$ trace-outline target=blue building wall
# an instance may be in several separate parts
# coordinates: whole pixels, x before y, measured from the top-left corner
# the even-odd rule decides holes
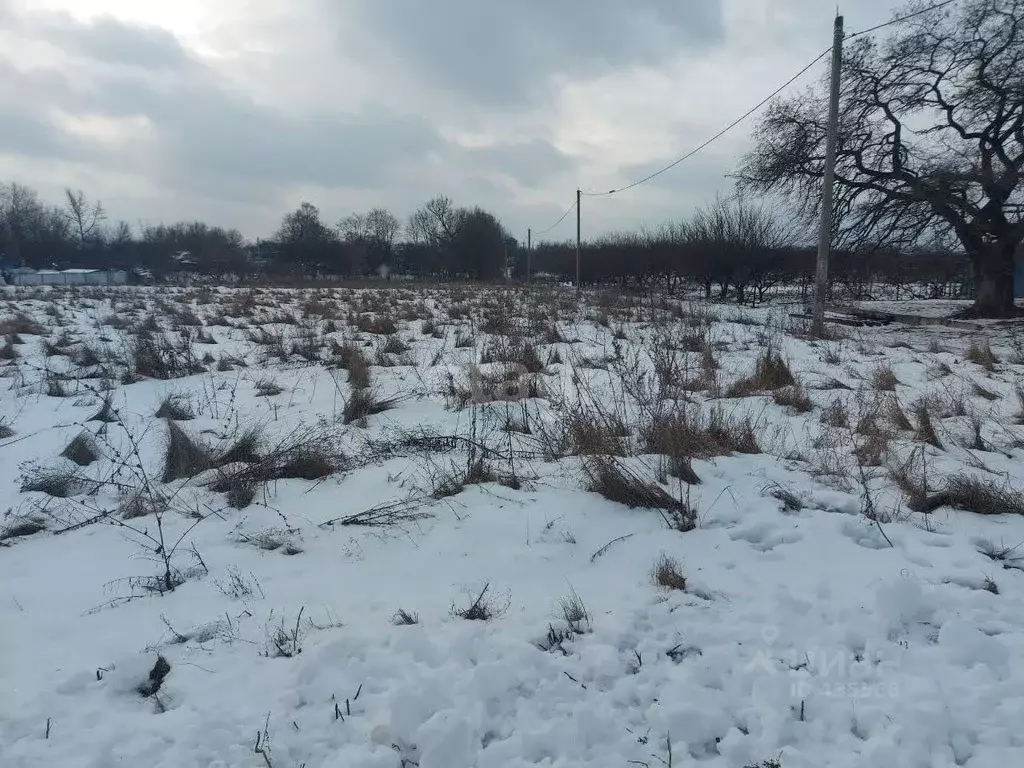
[[[1017,253],[1014,280],[1014,298],[1024,298],[1024,253]]]

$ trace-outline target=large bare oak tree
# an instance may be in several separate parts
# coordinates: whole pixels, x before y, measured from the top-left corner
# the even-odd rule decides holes
[[[981,317],[1000,317],[1013,313],[1013,259],[1024,237],[1022,171],[1024,163],[1024,0],[966,0],[959,4],[925,12],[891,26],[892,34],[882,42],[866,35],[850,41],[844,50],[834,218],[844,241],[910,247],[945,237],[957,240],[972,262],[976,298],[970,314]],[[754,149],[744,158],[739,171],[742,186],[764,193],[784,193],[811,215],[817,211],[824,165],[827,91],[813,87],[805,95],[774,101],[756,130]],[[924,10],[924,3],[905,8],[897,17]]]

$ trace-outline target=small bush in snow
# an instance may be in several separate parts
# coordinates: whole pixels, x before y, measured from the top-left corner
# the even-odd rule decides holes
[[[774,402],[778,405],[791,408],[798,413],[806,413],[813,410],[813,403],[803,387],[798,384],[790,386],[787,386],[773,391],[772,396]]]
[[[55,498],[68,498],[77,494],[82,490],[82,481],[74,470],[34,468],[31,473],[23,478],[20,491],[27,492],[40,492]]]
[[[168,421],[162,482],[166,483],[179,479],[190,478],[214,467],[216,463],[211,449],[191,437],[174,421]]]
[[[80,466],[88,466],[99,459],[99,453],[96,446],[95,441],[91,433],[83,431],[74,438],[70,442],[61,453],[61,456],[70,460]]]
[[[377,414],[393,409],[398,402],[400,398],[382,398],[368,389],[361,388],[353,390],[343,407],[342,418],[344,424],[363,423],[368,416]]]
[[[155,417],[180,421],[189,420],[196,418],[191,405],[186,395],[172,394],[165,397],[155,413]]]
[[[584,462],[584,469],[589,479],[589,489],[607,499],[634,508],[647,508],[659,510],[668,525],[677,530],[685,532],[696,528],[696,513],[683,501],[676,498],[654,481],[644,478],[612,457],[593,457]]]
[[[656,585],[666,589],[682,591],[686,590],[686,579],[682,571],[681,565],[677,560],[666,554],[662,553],[657,560],[652,570],[652,579]]]
[[[891,367],[885,364],[880,364],[873,369],[871,376],[872,385],[876,390],[883,391],[895,391],[897,385],[900,383]]]
[[[590,631],[591,615],[579,595],[573,590],[569,595],[560,599],[558,605],[562,617],[570,629],[578,635]]]
[[[755,369],[752,375],[738,380],[727,390],[726,397],[742,397],[759,392],[773,391],[779,389],[796,385],[796,379],[785,359],[769,345],[760,354],[755,364]]]
[[[256,391],[256,395],[260,397],[269,397],[281,394],[284,390],[273,377],[265,376],[258,379],[254,382],[254,387]]]
[[[16,538],[30,536],[47,529],[44,518],[38,516],[24,515],[19,515],[4,521],[0,526],[0,542]]]
[[[846,429],[849,425],[847,410],[842,400],[837,398],[821,413],[821,422],[828,426]]]
[[[122,519],[132,519],[161,514],[170,508],[170,503],[163,495],[148,488],[142,488],[126,494],[121,499],[118,510]]]
[[[394,615],[391,622],[397,626],[409,626],[418,624],[420,620],[418,614],[409,612],[404,609],[399,608]]]
[[[291,658],[302,653],[302,642],[305,634],[302,625],[302,616],[304,612],[304,606],[299,611],[293,624],[282,617],[279,623],[274,626],[272,612],[267,628],[267,645],[265,653],[268,657],[277,658]]]
[[[940,449],[943,447],[941,442],[938,437],[931,418],[928,401],[926,399],[922,399],[914,405],[914,413],[917,424],[915,434],[916,439]]]
[[[498,602],[491,591],[490,584],[486,583],[478,593],[470,596],[470,601],[465,607],[458,607],[454,603],[451,607],[450,612],[453,617],[475,621],[489,621],[502,615],[507,611],[511,601]]]
[[[981,339],[972,342],[966,349],[964,355],[967,360],[976,364],[990,371],[995,370],[995,365],[999,362],[992,350],[987,339]]]
[[[977,545],[978,552],[994,562],[999,562],[1004,569],[1011,569],[1024,570],[1024,552],[1021,548],[1021,544],[1010,546],[994,543],[987,540],[982,540]]]

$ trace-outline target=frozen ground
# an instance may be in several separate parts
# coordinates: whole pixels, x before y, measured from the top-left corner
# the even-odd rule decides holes
[[[848,302],[848,304],[868,310],[937,319],[947,318],[969,308],[973,302],[969,300],[956,300],[942,299],[940,300],[909,300],[903,301],[891,300]],[[1004,325],[1006,321],[994,320],[980,320],[974,319],[967,322],[976,325]],[[1024,302],[1017,301],[1018,306],[1024,306]],[[841,301],[837,304],[846,303]]]
[[[0,321],[0,529],[0,767],[92,768],[158,766],[453,768],[608,766],[1006,768],[1024,756],[1024,444],[1021,341],[1003,329],[981,339],[950,328],[840,329],[841,339],[810,341],[779,312],[558,292],[197,290],[98,289],[48,293],[6,293]]]

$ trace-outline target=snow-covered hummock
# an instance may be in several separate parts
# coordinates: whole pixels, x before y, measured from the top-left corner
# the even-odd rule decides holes
[[[217,510],[186,534],[210,572],[169,593],[105,605],[131,592],[124,579],[157,572],[129,532],[102,522],[57,535],[46,531],[0,546],[0,768],[399,768],[649,767],[672,766],[820,768],[1006,768],[1024,763],[1024,572],[984,556],[978,549],[1024,543],[1024,520],[948,510],[877,525],[863,515],[863,490],[811,470],[812,438],[820,432],[820,408],[853,391],[809,389],[817,411],[796,415],[763,398],[749,398],[766,453],[693,462],[702,483],[689,490],[700,526],[687,534],[670,531],[653,510],[629,509],[582,490],[576,460],[524,465],[522,491],[487,483],[422,508],[433,516],[389,528],[319,527],[322,522],[407,496],[425,479],[416,459],[396,458],[320,481],[282,480],[240,512],[195,480],[169,485],[179,507]],[[110,425],[106,441],[124,450],[136,434],[144,462],[157,477],[165,426],[151,415],[167,393],[190,393],[200,413],[183,428],[211,439],[260,420],[272,436],[337,415],[345,373],[316,366],[266,364],[241,330],[213,326],[214,351],[246,356],[255,367],[117,387],[113,401],[124,426]],[[872,330],[860,340],[834,343],[842,364],[824,362],[824,348],[787,335],[782,348],[808,387],[831,376],[855,386],[883,359],[893,366],[906,404],[938,386],[926,373],[937,359],[953,367],[955,383],[982,382],[1002,399],[986,403],[985,438],[1001,448],[987,453],[958,447],[956,418],[940,422],[945,450],[929,449],[929,472],[982,471],[1024,486],[1023,433],[1010,420],[1022,367],[1005,362],[991,375],[952,352],[925,352],[933,333],[950,349],[968,340],[952,329]],[[84,427],[100,401],[85,390],[65,399],[35,393],[27,381],[0,379],[0,411],[16,434],[0,442],[0,508],[24,512],[49,497],[19,491],[22,461],[62,466],[59,453]],[[467,434],[468,411],[452,412],[431,394],[369,419],[368,429],[337,430],[346,453],[398,426],[430,425],[442,432]],[[427,365],[438,343],[411,326],[402,331],[421,367],[373,368],[383,393],[411,392],[438,372]],[[725,376],[748,372],[757,353],[756,327],[725,320],[715,324]],[[574,592],[586,603],[591,630],[564,644],[565,654],[539,649],[550,626],[564,628],[558,601]],[[108,299],[86,306],[69,299],[63,323],[84,339],[116,332],[95,322],[112,310]],[[651,567],[662,552],[680,561],[689,583],[685,592],[667,592],[651,584]],[[585,322],[562,329],[579,353],[606,350],[611,331]],[[451,616],[487,584],[502,614],[490,621],[467,621]],[[260,531],[284,529],[297,554],[262,550],[243,541]],[[155,698],[139,694],[160,654],[172,667]],[[293,629],[300,609],[299,638],[291,658],[274,654],[273,634]],[[878,507],[893,514],[901,501],[890,480],[872,481]],[[271,368],[283,394],[259,398],[253,383]],[[796,492],[804,509],[787,512],[770,491],[780,485]],[[165,519],[170,540],[186,532],[195,520],[170,512]],[[107,488],[79,502],[101,510],[117,503]],[[110,476],[114,462],[109,454],[86,470],[93,477]],[[38,340],[26,336],[22,360],[42,361]],[[419,624],[398,627],[392,619],[399,608],[418,615]],[[551,387],[569,380],[568,366],[555,365]],[[42,303],[23,302],[33,316],[46,321]],[[132,521],[152,532],[153,517]]]

